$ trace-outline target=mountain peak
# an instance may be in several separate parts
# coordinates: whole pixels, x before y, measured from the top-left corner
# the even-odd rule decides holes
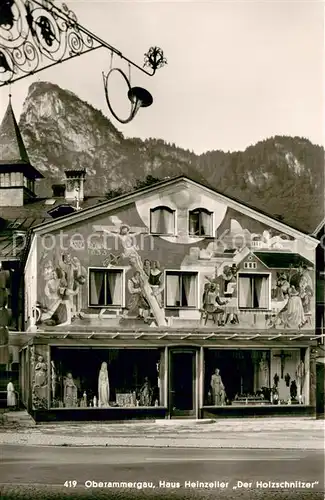
[[[46,179],[39,183],[39,193],[44,196],[50,194],[51,185],[63,181],[65,168],[86,168],[88,194],[103,194],[117,190],[129,190],[140,180],[150,176],[161,179],[178,175],[186,175],[240,200],[272,215],[279,214],[284,222],[310,232],[322,217],[319,207],[323,207],[324,174],[323,170],[324,150],[303,137],[276,136],[266,139],[237,152],[210,151],[199,155],[156,138],[149,138],[144,141],[138,138],[126,139],[122,134],[103,113],[71,92],[49,82],[36,82],[30,86],[21,117],[20,128],[30,157],[36,167],[44,173]]]

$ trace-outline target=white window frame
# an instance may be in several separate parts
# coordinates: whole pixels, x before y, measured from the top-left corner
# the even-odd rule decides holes
[[[87,278],[88,294],[88,308],[97,309],[120,309],[125,308],[125,297],[126,269],[123,267],[110,267],[110,268],[99,266],[92,266],[88,268]],[[106,273],[113,272],[120,272],[122,275],[122,296],[120,305],[112,305],[114,304],[106,305],[92,305],[90,302],[90,276],[92,271],[101,271]]]
[[[206,238],[213,237],[214,234],[215,216],[214,212],[209,210],[202,207],[196,207],[189,210],[188,209],[187,218],[187,230],[189,237],[194,238]],[[190,214],[190,213],[196,211],[201,211],[210,215],[211,219],[211,234],[207,235],[199,235],[191,234],[189,230]]]
[[[253,261],[254,262],[248,261],[250,262],[244,262],[244,269],[249,270],[253,270],[257,269],[257,263]]]
[[[200,280],[199,282],[200,274],[197,270],[190,270],[168,269],[164,270],[164,284],[165,282],[164,291],[164,304],[165,304],[164,308],[168,310],[185,310],[185,311],[189,310],[193,311],[199,309],[200,297],[199,298],[200,284]],[[196,276],[196,302],[195,306],[167,306],[167,279],[168,273],[179,274],[177,275],[186,274],[191,274]]]
[[[150,235],[157,236],[175,236],[177,233],[177,223],[176,210],[166,205],[159,205],[154,207],[150,208],[149,213],[149,225]],[[152,212],[158,211],[160,209],[165,209],[170,212],[172,212],[173,218],[173,223],[174,228],[173,229],[173,233],[160,233],[152,232]]]
[[[237,275],[237,306],[239,311],[247,311],[258,312],[256,311],[266,312],[271,311],[271,299],[272,277],[272,273],[268,272],[242,272],[240,271]],[[268,278],[268,307],[266,308],[261,308],[247,307],[249,308],[244,307],[240,307],[239,302],[240,304],[240,294],[239,281],[240,277],[251,276],[260,276],[258,275],[267,276]]]

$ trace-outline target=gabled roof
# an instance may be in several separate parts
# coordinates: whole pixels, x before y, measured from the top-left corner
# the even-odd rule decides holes
[[[18,125],[11,104],[11,100],[10,96],[8,106],[0,127],[0,169],[1,165],[12,166],[14,165],[27,166],[29,171],[33,171],[33,177],[38,178],[43,178],[43,175],[31,165],[29,157]]]
[[[309,268],[313,268],[314,264],[299,254],[295,253],[287,252],[288,253],[280,252],[252,252],[265,266],[271,269],[289,269],[292,267],[297,267],[300,265],[305,265]]]
[[[324,231],[325,221],[325,217],[317,226],[313,232],[312,235],[313,236],[317,238],[318,238],[322,230]]]
[[[138,201],[141,197],[159,192],[162,188],[185,184],[191,188],[199,187],[211,195],[217,195],[219,201],[223,202],[232,208],[264,224],[283,232],[296,238],[304,238],[311,242],[317,247],[317,241],[312,237],[291,226],[289,226],[269,215],[233,197],[225,195],[211,187],[200,182],[192,179],[184,175],[174,177],[154,184],[117,197],[91,207],[80,210],[72,214],[50,222],[46,222],[39,226],[34,227],[34,232],[41,232],[64,227],[80,222],[88,218],[104,215],[109,211],[118,209],[131,203]]]
[[[0,159],[1,163],[17,163],[21,162],[26,163],[30,163],[30,162],[21,134],[17,122],[15,118],[10,98],[7,109],[0,127]]]

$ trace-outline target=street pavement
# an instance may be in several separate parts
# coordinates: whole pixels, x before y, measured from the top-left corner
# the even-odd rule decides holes
[[[275,500],[319,500],[324,498],[324,459],[322,450],[279,450],[211,449],[199,448],[195,449],[181,448],[127,448],[103,447],[99,448],[24,446],[5,445],[1,448],[3,457],[0,464],[0,491],[2,499],[14,499],[91,498],[102,499],[111,498],[117,500],[128,499],[158,499],[179,498],[193,500],[197,498],[210,499],[225,499],[258,500],[264,498]]]
[[[324,420],[317,420],[310,418],[256,418],[254,419],[222,419],[215,421],[203,421],[169,420],[112,424],[114,423],[78,423],[74,422],[55,424],[50,424],[27,427],[12,425],[0,427],[0,444],[44,446],[77,446],[90,447],[95,446],[166,447],[211,448],[218,449],[223,448],[266,449],[297,449],[324,450]]]

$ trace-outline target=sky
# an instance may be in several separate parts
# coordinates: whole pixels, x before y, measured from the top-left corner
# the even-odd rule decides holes
[[[152,46],[160,46],[169,63],[152,77],[147,76],[135,69],[131,71],[131,85],[145,87],[153,96],[153,106],[141,110],[131,123],[122,125],[111,116],[105,100],[102,72],[107,73],[111,66],[111,53],[103,48],[12,84],[10,89],[14,113],[19,117],[30,85],[35,81],[49,81],[71,91],[103,112],[126,137],[158,138],[200,154],[209,150],[236,151],[274,135],[303,136],[318,144],[324,144],[324,5],[322,1],[268,0],[251,1],[247,0],[173,1],[149,1],[73,0],[66,3],[77,15],[80,23],[118,49],[127,57],[142,66],[144,53]],[[109,94],[115,109],[123,118],[129,114],[126,83],[115,72],[109,80]],[[4,115],[8,100],[9,87],[0,87],[0,118]],[[128,66],[115,55],[112,67],[119,67],[128,74]]]

